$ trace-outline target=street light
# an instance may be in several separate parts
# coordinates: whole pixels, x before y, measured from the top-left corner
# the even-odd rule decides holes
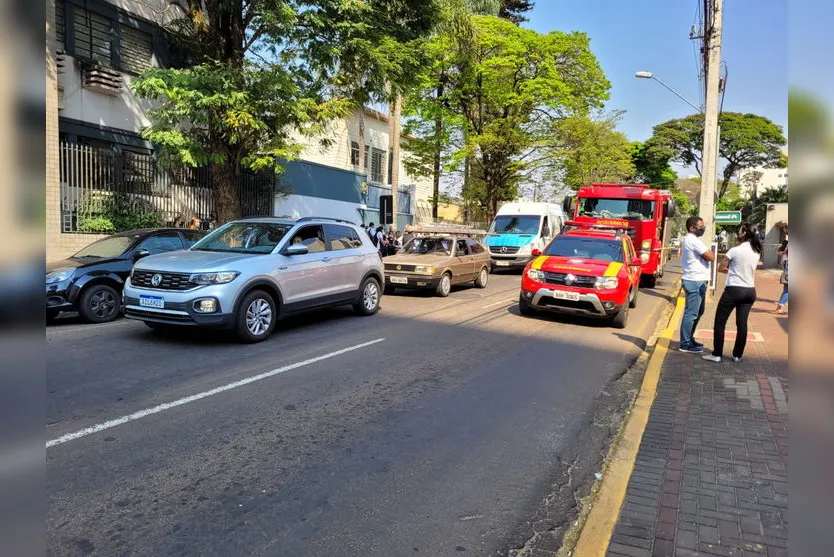
[[[643,71],[639,71],[635,73],[635,77],[642,79],[653,79],[677,96],[686,103],[700,113],[703,113],[703,110],[692,103],[676,91],[654,76],[653,72]]]

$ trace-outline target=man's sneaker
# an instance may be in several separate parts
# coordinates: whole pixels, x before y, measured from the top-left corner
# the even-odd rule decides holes
[[[700,347],[692,345],[682,345],[678,348],[680,352],[688,353],[699,354],[703,352],[703,346]]]
[[[699,348],[702,350],[703,350],[704,346],[704,344],[698,342],[693,340],[692,342],[692,346]]]
[[[735,357],[734,355],[733,360],[734,362],[739,363],[743,360],[742,359],[741,357]]]
[[[722,357],[713,355],[714,354],[704,354],[701,359],[717,363],[719,363],[722,361]]]

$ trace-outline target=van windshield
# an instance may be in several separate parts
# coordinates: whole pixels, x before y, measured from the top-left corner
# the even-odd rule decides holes
[[[495,219],[490,230],[491,234],[511,234],[538,235],[541,220],[541,216],[537,215],[498,215]]]

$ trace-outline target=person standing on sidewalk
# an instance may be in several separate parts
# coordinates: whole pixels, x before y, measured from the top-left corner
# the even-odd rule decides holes
[[[724,290],[716,308],[714,327],[714,346],[712,354],[703,354],[702,359],[718,363],[722,361],[726,323],[733,309],[736,313],[737,336],[733,350],[733,361],[741,362],[746,344],[748,331],[748,317],[756,299],[755,274],[763,249],[756,226],[743,224],[739,232],[739,245],[729,250],[719,266],[721,272],[728,271]]]
[[[686,297],[685,308],[680,330],[680,351],[690,353],[703,353],[703,344],[699,343],[694,340],[695,331],[699,321],[705,310],[705,302],[707,287],[710,277],[710,262],[715,260],[714,254],[708,249],[700,239],[705,232],[704,220],[694,215],[686,220],[686,227],[688,232],[681,245],[682,287]]]

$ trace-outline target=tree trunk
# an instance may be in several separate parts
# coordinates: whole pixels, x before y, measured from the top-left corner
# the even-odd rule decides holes
[[[241,217],[241,205],[238,193],[239,189],[240,173],[236,160],[229,158],[225,163],[212,165],[213,194],[217,221],[218,225],[237,219]]]
[[[442,117],[438,115],[435,121],[435,148],[433,166],[433,189],[432,212],[432,216],[435,220],[439,218],[440,177],[441,167],[441,157],[442,143],[441,136],[443,128],[443,124]],[[444,93],[443,85],[442,84],[437,87],[437,99],[439,103]]]
[[[401,96],[397,93],[393,93],[393,98],[389,112],[389,143],[391,155],[389,158],[391,166],[391,184],[392,202],[393,222],[391,226],[392,230],[397,230],[397,217],[399,210],[399,171],[400,149],[400,131],[401,109]]]

